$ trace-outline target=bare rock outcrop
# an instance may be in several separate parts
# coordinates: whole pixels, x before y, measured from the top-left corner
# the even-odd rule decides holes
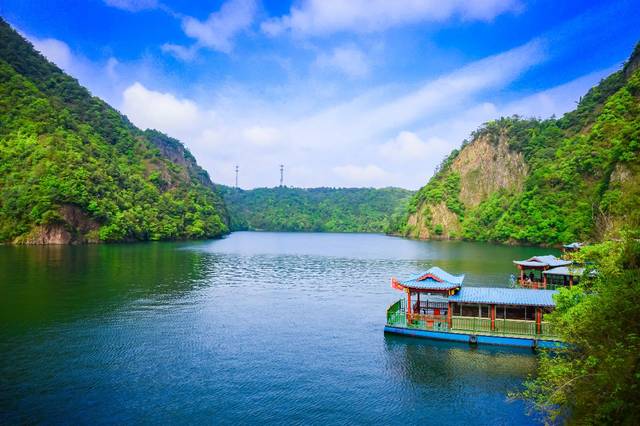
[[[461,182],[459,198],[467,209],[476,207],[493,193],[501,189],[513,190],[518,192],[522,190],[528,171],[523,154],[509,149],[507,137],[503,134],[498,137],[497,143],[493,143],[488,136],[481,136],[463,149],[453,162],[452,170],[459,173]]]
[[[466,211],[475,208],[497,191],[504,190],[516,193],[522,191],[524,183],[529,171],[522,153],[510,149],[506,133],[497,136],[486,134],[480,135],[462,149],[446,171],[432,179],[442,179],[451,174],[457,174],[460,179],[460,189],[459,194],[447,194],[448,197],[457,197]],[[453,239],[460,238],[462,233],[462,226],[461,219],[455,212],[448,208],[446,202],[431,203],[425,202],[417,207],[417,211],[409,216],[407,224],[407,233],[414,238],[425,239]]]
[[[58,245],[91,242],[97,242],[97,232],[100,226],[99,223],[92,219],[80,208],[74,205],[67,204],[60,207],[58,211],[60,218],[58,222],[49,224],[36,226],[27,234],[17,239],[13,242],[17,244],[38,245],[42,245],[47,244]]]

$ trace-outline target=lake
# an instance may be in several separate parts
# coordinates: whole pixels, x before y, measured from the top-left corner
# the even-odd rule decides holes
[[[390,287],[390,277],[407,278],[435,264],[452,273],[466,273],[465,285],[508,285],[509,275],[516,272],[511,260],[556,251],[465,242],[423,242],[371,234],[239,233],[215,241],[50,247],[0,247],[0,423],[190,423],[239,424],[251,423],[322,424],[532,424],[523,402],[507,402],[507,392],[518,389],[523,379],[534,370],[536,361],[530,350],[479,347],[383,334],[386,307],[403,295]]]

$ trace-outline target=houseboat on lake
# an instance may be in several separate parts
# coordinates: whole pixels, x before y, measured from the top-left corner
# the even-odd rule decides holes
[[[571,287],[575,284],[577,284],[585,269],[577,266],[571,261],[558,258],[552,255],[546,255],[542,256],[537,256],[524,260],[514,260],[513,263],[517,266],[519,273],[517,282],[522,288],[537,289],[556,289],[559,287]]]
[[[433,267],[424,273],[414,278],[402,282],[392,278],[392,287],[407,294],[388,308],[385,332],[442,340],[537,348],[552,348],[562,345],[550,325],[544,319],[544,315],[555,309],[554,290],[471,287],[463,287],[464,275],[452,275],[437,267]]]

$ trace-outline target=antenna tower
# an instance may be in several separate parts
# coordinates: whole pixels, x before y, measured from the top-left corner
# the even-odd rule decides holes
[[[235,167],[235,187],[237,190],[238,186],[238,177],[239,167],[237,164]]]
[[[283,187],[283,179],[284,165],[280,165],[280,187]]]

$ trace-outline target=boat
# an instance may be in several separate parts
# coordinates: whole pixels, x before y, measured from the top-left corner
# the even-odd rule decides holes
[[[464,275],[454,275],[434,266],[425,272],[413,278],[403,281],[392,278],[391,285],[394,289],[402,291],[407,295],[388,307],[384,332],[424,338],[462,342],[473,344],[485,344],[535,348],[557,348],[564,345],[553,328],[543,317],[556,307],[553,297],[558,291],[538,289],[463,286]]]

